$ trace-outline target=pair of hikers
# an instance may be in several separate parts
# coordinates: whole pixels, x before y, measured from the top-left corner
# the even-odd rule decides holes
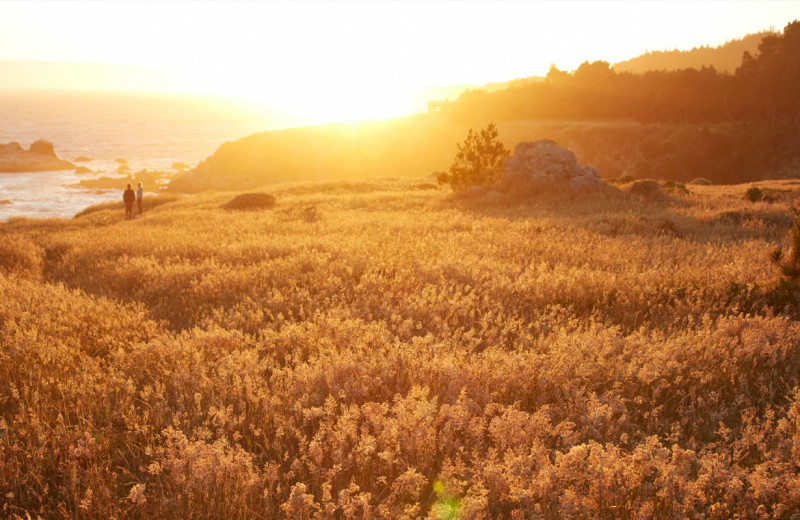
[[[134,200],[138,205],[138,214],[141,215],[143,211],[142,198],[143,200],[143,187],[142,182],[138,182],[138,189],[134,192],[130,184],[127,185],[127,189],[124,191],[123,198],[125,205],[125,219],[133,219],[133,206]]]

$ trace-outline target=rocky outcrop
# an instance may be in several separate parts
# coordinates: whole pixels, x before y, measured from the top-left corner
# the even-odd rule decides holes
[[[504,162],[501,183],[505,191],[525,191],[538,190],[548,187],[573,190],[597,188],[605,186],[596,169],[590,166],[581,166],[571,150],[561,147],[551,140],[520,142],[516,147],[513,155]]]
[[[13,142],[6,144],[0,144],[0,172],[14,173],[19,172],[71,170],[76,166],[68,161],[60,159],[56,156],[52,142],[39,140],[31,144],[29,150],[25,150],[19,143]]]

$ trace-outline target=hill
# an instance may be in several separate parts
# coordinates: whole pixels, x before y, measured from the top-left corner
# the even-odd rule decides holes
[[[192,193],[209,189],[224,190],[242,190],[275,183],[308,180],[339,180],[386,176],[419,177],[448,169],[456,152],[456,145],[464,139],[470,127],[479,126],[447,114],[433,113],[392,120],[329,125],[259,133],[221,146],[216,153],[201,163],[192,171],[175,176],[170,185],[170,191]],[[787,178],[800,175],[793,162],[797,149],[793,128],[785,129],[782,125],[754,124],[743,126],[729,123],[652,125],[631,120],[602,120],[584,121],[535,119],[502,121],[498,126],[501,141],[511,150],[521,141],[551,139],[575,151],[581,163],[595,166],[604,178],[630,176],[687,182],[698,177],[708,178],[718,183],[732,183],[775,178]]]
[[[762,185],[772,202],[746,200],[747,186],[664,186],[662,197],[652,200],[624,192],[589,198],[539,196],[519,205],[458,198],[423,181],[383,180],[274,186],[274,209],[246,212],[223,209],[237,193],[210,193],[187,197],[149,198],[142,218],[124,222],[121,203],[95,207],[70,220],[17,219],[0,225],[0,505],[6,517],[139,518],[544,518],[786,518],[800,509],[796,457],[800,394],[800,330],[798,300],[782,289],[767,252],[785,243],[800,194],[796,181]]]
[[[756,54],[760,43],[764,37],[774,33],[766,32],[761,32],[754,34],[749,34],[740,39],[735,39],[715,47],[708,46],[696,47],[688,51],[674,50],[654,51],[614,64],[613,69],[618,72],[626,72],[636,74],[641,74],[651,71],[672,71],[693,68],[698,70],[704,67],[712,67],[718,71],[733,74],[741,64],[744,53]]]
[[[205,189],[243,189],[275,182],[405,175],[417,176],[448,169],[459,143],[471,128],[481,128],[491,121],[497,122],[501,138],[510,149],[523,140],[549,138],[575,150],[582,162],[594,165],[605,178],[627,175],[685,181],[704,176],[722,184],[800,176],[800,142],[797,138],[797,115],[800,111],[800,95],[795,87],[800,81],[800,22],[792,22],[779,34],[770,34],[762,38],[756,55],[744,55],[734,76],[708,68],[653,72],[642,74],[618,73],[605,62],[584,63],[571,74],[553,68],[542,81],[517,81],[498,91],[470,90],[438,112],[384,121],[340,124],[262,133],[225,144],[194,170],[176,178],[171,185],[172,190],[194,192]]]
[[[215,154],[199,164],[193,171],[176,176],[169,186],[173,191],[194,192],[206,189],[245,189],[270,183],[306,180],[325,180],[381,176],[420,175],[446,166],[459,138],[460,129],[441,114],[424,114],[415,116],[382,121],[334,124],[259,133],[221,145]]]

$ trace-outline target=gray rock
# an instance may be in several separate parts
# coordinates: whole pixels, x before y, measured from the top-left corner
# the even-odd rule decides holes
[[[551,140],[541,140],[529,142],[522,142],[517,145],[513,155],[504,162],[501,184],[506,191],[522,191],[540,188],[546,186],[576,190],[601,187],[603,183],[596,169],[590,166],[581,166],[571,150],[561,147]]]

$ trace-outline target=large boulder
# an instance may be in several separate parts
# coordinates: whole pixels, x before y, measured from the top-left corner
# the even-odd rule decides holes
[[[67,161],[59,159],[55,154],[53,144],[44,140],[39,140],[30,145],[30,150],[25,150],[19,143],[13,142],[6,144],[0,144],[0,172],[6,172],[10,173],[23,172],[61,170],[70,170],[75,169],[75,165]]]
[[[520,142],[516,147],[513,155],[504,162],[501,183],[506,191],[520,191],[537,190],[548,186],[556,188],[566,188],[572,190],[598,188],[604,185],[596,169],[590,166],[581,166],[571,150],[561,147],[551,140]]]

